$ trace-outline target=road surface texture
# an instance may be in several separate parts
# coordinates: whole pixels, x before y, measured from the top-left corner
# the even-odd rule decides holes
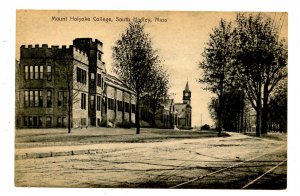
[[[45,142],[37,141],[37,146],[30,143],[26,147],[25,134],[16,134],[16,155],[15,168],[15,186],[52,187],[96,187],[127,188],[185,188],[208,189],[285,189],[287,182],[287,134],[271,133],[266,137],[258,138],[236,133],[229,133],[231,137],[194,137],[169,139],[157,137],[149,140],[145,139],[140,142],[129,139],[106,142],[90,142],[76,146],[74,142],[66,141],[67,147],[60,143],[56,145],[52,141],[51,145],[44,145]],[[40,158],[30,157],[29,153],[49,153],[51,150],[51,156]],[[59,153],[65,151],[69,152],[72,148],[72,153],[65,156]],[[149,136],[151,131],[144,134]],[[19,156],[27,153],[26,157]],[[85,153],[75,153],[80,151]]]

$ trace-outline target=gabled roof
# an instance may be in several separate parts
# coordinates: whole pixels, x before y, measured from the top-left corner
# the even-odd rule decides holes
[[[174,111],[177,111],[177,114],[178,118],[185,118],[186,110],[186,109],[188,105],[183,103],[175,103],[174,106]]]
[[[173,103],[174,100],[172,99],[166,99],[162,101],[161,105],[167,110],[168,110],[172,107]]]

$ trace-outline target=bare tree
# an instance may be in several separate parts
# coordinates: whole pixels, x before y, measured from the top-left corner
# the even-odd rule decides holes
[[[199,67],[202,71],[202,76],[199,80],[199,82],[208,85],[204,88],[216,94],[218,98],[214,101],[218,100],[217,122],[218,120],[217,128],[218,132],[218,136],[221,136],[222,125],[223,101],[223,95],[227,88],[231,83],[230,73],[231,69],[232,43],[232,25],[223,19],[221,19],[218,27],[214,28],[212,33],[209,36],[209,40],[204,49],[202,56],[203,60],[200,62]]]
[[[65,106],[67,109],[68,123],[67,127],[68,129],[68,133],[71,133],[72,123],[72,109],[73,105],[81,101],[80,93],[86,88],[87,80],[87,71],[86,74],[82,74],[82,76],[79,82],[78,77],[79,79],[77,68],[74,64],[74,63],[72,59],[65,59],[63,60],[59,60],[55,61],[56,72],[57,72],[56,76],[60,78],[60,81],[62,81],[63,86],[67,92],[67,102]]]
[[[144,24],[137,22],[130,22],[128,27],[121,35],[120,39],[118,39],[113,47],[113,57],[114,61],[113,65],[113,69],[119,77],[126,85],[134,90],[136,94],[136,113],[135,118],[137,130],[136,129],[136,134],[140,134],[140,113],[139,108],[140,100],[141,96],[149,90],[150,82],[153,75],[154,67],[158,64],[160,64],[160,60],[157,54],[156,50],[154,50],[152,45],[152,41],[149,34],[144,32]]]

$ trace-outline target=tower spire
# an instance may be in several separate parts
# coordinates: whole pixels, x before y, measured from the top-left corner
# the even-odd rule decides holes
[[[189,92],[190,90],[189,89],[188,80],[185,87],[185,91]]]

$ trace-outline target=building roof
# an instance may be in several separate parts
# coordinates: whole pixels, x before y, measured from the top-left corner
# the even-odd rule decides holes
[[[178,118],[185,118],[187,104],[181,103],[175,103],[174,106],[174,111],[177,111],[177,114]]]
[[[107,83],[109,85],[125,91],[135,94],[135,92],[131,89],[126,86],[118,77],[111,75],[107,73],[105,73],[106,84]]]
[[[164,109],[168,110],[172,107],[173,103],[174,100],[172,99],[167,99],[163,100],[161,104],[164,108]]]

